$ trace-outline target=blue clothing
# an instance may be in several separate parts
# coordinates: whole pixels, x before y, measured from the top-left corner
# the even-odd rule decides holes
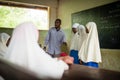
[[[98,63],[94,62],[86,62],[88,63],[83,62],[83,65],[88,66],[95,67],[93,68],[98,68]]]
[[[62,29],[61,28],[58,32],[55,27],[52,27],[49,31],[46,37],[44,46],[47,46],[48,44],[48,48],[47,52],[50,54],[60,54],[61,52],[61,48],[60,48],[62,43],[65,42],[66,42],[66,38],[64,33]]]
[[[77,64],[81,64],[79,62],[78,51],[76,50],[71,50],[70,52],[70,56],[74,58],[74,63]]]

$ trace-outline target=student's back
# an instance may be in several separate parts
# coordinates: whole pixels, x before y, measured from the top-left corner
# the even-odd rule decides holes
[[[64,70],[67,70],[68,69],[68,65],[64,62],[62,60],[54,59],[46,53],[45,53],[43,49],[39,47],[38,40],[39,35],[38,31],[34,25],[35,24],[33,24],[29,22],[25,22],[27,23],[23,23],[19,25],[14,29],[11,40],[7,53],[7,57],[6,58],[10,61],[18,65],[35,72],[40,78],[47,79],[47,78],[60,79],[62,77]]]

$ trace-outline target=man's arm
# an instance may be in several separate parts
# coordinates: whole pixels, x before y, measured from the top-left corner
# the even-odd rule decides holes
[[[50,30],[49,30],[45,39],[44,48],[43,48],[46,52],[46,48],[49,42],[50,34]]]
[[[62,44],[65,44],[63,45],[67,46],[66,37],[64,31],[63,33],[63,37]]]
[[[63,46],[61,48],[62,51],[68,53],[69,52],[68,49],[67,45],[66,36],[64,32],[63,33],[63,38],[62,42]]]

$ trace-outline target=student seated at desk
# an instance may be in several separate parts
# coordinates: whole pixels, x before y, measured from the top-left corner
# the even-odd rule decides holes
[[[39,35],[38,35],[39,33],[37,29],[34,25],[35,24],[33,24],[29,22],[25,22],[27,23],[23,23],[19,25],[14,29],[11,40],[10,44],[8,48],[7,55],[6,59],[7,59],[12,62],[25,68],[35,72],[36,73],[37,73],[40,78],[45,79],[50,79],[48,78],[56,79],[60,79],[62,77],[64,70],[68,70],[69,68],[70,67],[66,64],[73,64],[73,58],[69,56],[62,57],[58,58],[53,58],[49,55],[40,47],[39,46],[38,41],[37,43],[38,39]]]

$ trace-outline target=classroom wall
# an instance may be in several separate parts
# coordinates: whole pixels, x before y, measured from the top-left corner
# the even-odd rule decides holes
[[[92,8],[106,4],[111,3],[119,0],[60,0],[59,5],[58,17],[62,19],[62,25],[66,33],[67,37],[68,45],[70,45],[71,35],[71,25],[72,21],[71,18],[71,14],[77,12],[91,8]],[[101,49],[102,61],[104,62],[100,63],[100,68],[108,69],[113,70],[120,71],[120,65],[119,61],[120,63],[120,57],[119,59],[120,55],[120,50],[110,49]]]

